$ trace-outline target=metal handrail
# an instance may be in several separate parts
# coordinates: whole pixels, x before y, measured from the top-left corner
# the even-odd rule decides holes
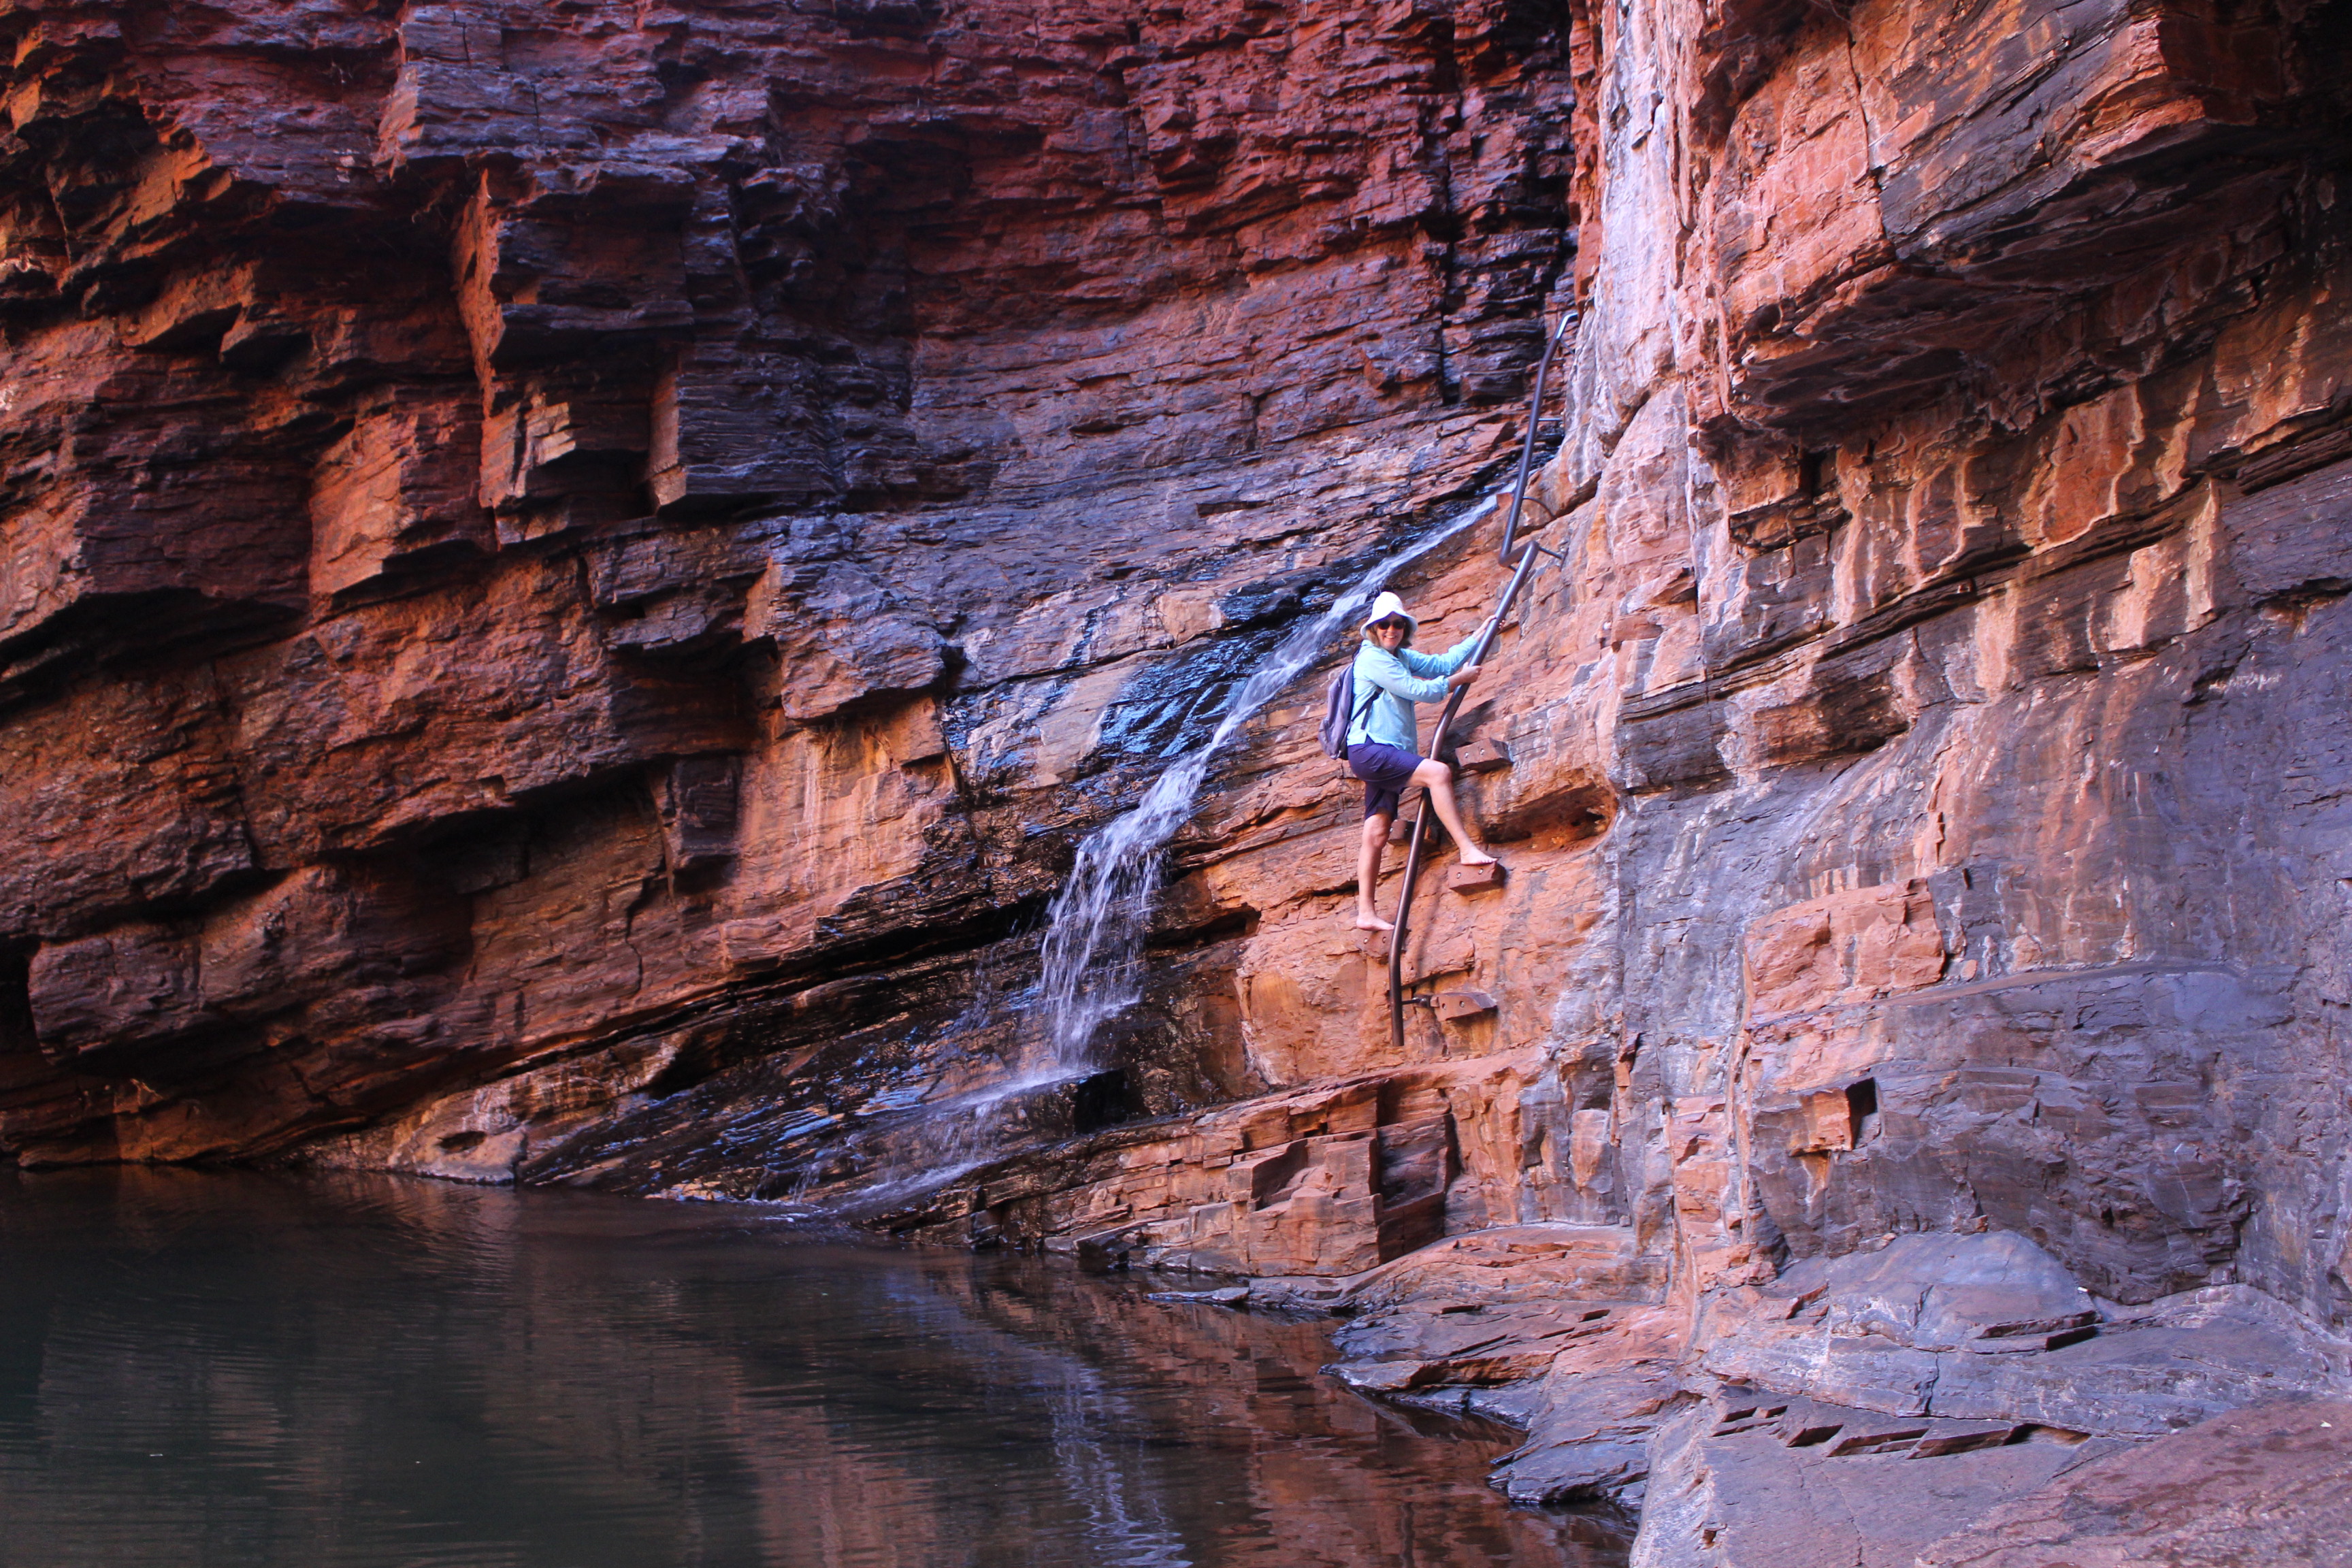
[[[1410,912],[1427,831],[1428,799],[1425,788],[1411,827],[1408,852],[1389,952],[1389,994],[1392,1047],[1400,1057],[1404,1049],[1403,958],[1408,939]],[[1557,350],[1579,312],[1567,310],[1548,341],[1537,372],[1529,405],[1527,428],[1499,554],[1504,565],[1511,564],[1535,450],[1540,410],[1549,370]],[[1480,665],[1542,554],[1551,553],[1532,538],[1527,542],[1495,611],[1482,628],[1467,665]],[[1440,715],[1433,743],[1433,756],[1450,766],[1454,750],[1448,733],[1469,688],[1458,685],[1452,690]]]
[[[1547,342],[1538,365],[1532,392],[1520,459],[1516,473],[1511,503],[1498,555],[1504,564],[1510,565],[1538,438],[1541,402],[1552,360],[1569,328],[1580,318],[1578,310],[1566,310]]]

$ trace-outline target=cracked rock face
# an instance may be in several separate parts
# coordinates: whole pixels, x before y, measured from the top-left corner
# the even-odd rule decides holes
[[[24,1163],[268,1156],[679,1196],[840,1199],[905,1232],[1251,1278],[1247,1297],[1350,1310],[1351,1382],[1530,1427],[1501,1484],[1520,1499],[1647,1498],[1640,1557],[1672,1563],[2000,1562],[2207,1550],[2209,1516],[2292,1561],[2296,1520],[2260,1509],[2254,1462],[2216,1458],[2202,1515],[2120,1503],[2134,1456],[2281,1452],[2324,1471],[2336,1427],[2261,1412],[2344,1394],[2352,1308],[2352,950],[2343,935],[2352,590],[2352,18],[2340,0],[1428,3],[1343,16],[1262,3],[1116,9],[837,5],[16,5],[5,12],[6,559],[0,591],[0,1144]],[[1075,849],[1204,736],[1234,686],[1370,562],[1490,494],[1516,455],[1547,311],[1574,302],[1528,517],[1561,552],[1506,625],[1459,725],[1468,806],[1509,865],[1500,882],[1426,875],[1412,921],[1405,1041],[1390,1042],[1383,955],[1350,929],[1357,795],[1314,746],[1314,674],[1244,725],[1171,847],[1135,1005],[1096,1040],[1090,1076],[1003,1099],[1038,1040],[1038,921]],[[1437,649],[1477,627],[1503,583],[1491,523],[1462,532],[1396,581]],[[1005,1100],[987,1138],[937,1108]]]

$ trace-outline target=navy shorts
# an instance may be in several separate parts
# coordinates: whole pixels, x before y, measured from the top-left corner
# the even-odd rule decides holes
[[[1365,784],[1364,817],[1386,815],[1392,817],[1397,814],[1403,790],[1410,784],[1412,775],[1424,759],[1408,751],[1384,743],[1367,741],[1351,743],[1347,750],[1349,771]]]

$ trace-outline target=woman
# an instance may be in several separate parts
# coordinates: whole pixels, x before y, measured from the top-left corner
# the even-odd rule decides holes
[[[1376,915],[1374,897],[1385,847],[1405,787],[1420,783],[1458,848],[1461,865],[1478,866],[1495,862],[1468,832],[1454,798],[1452,769],[1445,763],[1418,755],[1415,703],[1440,700],[1450,688],[1468,686],[1481,673],[1478,666],[1466,664],[1479,637],[1476,632],[1442,655],[1419,654],[1409,647],[1418,625],[1394,593],[1382,592],[1362,626],[1363,642],[1353,666],[1355,711],[1347,732],[1347,760],[1350,772],[1365,784],[1364,817],[1358,880],[1357,929],[1385,931],[1394,927]]]

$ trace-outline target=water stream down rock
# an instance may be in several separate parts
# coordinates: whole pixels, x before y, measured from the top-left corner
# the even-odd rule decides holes
[[[1120,1096],[1119,1072],[1104,1074],[1092,1048],[1098,1032],[1142,998],[1142,957],[1161,883],[1165,847],[1188,818],[1219,750],[1305,671],[1327,660],[1333,647],[1392,574],[1491,516],[1496,508],[1492,497],[1459,511],[1412,544],[1382,558],[1281,641],[1211,712],[1208,736],[1171,759],[1134,805],[1081,840],[1070,875],[1048,908],[1035,985],[1002,1003],[1034,1019],[1003,1079],[933,1100],[924,1088],[883,1093],[865,1102],[869,1116],[904,1110],[866,1134],[855,1188],[828,1206],[854,1216],[894,1214],[1006,1155],[1016,1141],[1027,1139],[1040,1100],[1048,1101],[1048,1131],[1081,1131],[1105,1116],[1079,1103],[1090,1080]],[[992,997],[955,1020],[958,1032],[987,1033]],[[804,1202],[817,1192],[822,1167],[812,1165],[793,1194]],[[1056,1096],[1069,1100],[1067,1125],[1050,1115]]]
[[[1492,497],[1461,512],[1407,548],[1386,557],[1339,594],[1328,605],[1285,637],[1214,711],[1214,728],[1204,741],[1171,761],[1134,807],[1081,840],[1071,874],[1049,908],[1038,994],[1050,1037],[1048,1066],[1066,1077],[1094,1069],[1093,1042],[1101,1027],[1142,998],[1141,957],[1162,879],[1164,847],[1190,817],[1211,764],[1241,728],[1352,636],[1362,610],[1396,573],[1492,516],[1496,507]]]
[[[1496,1480],[1516,1497],[1641,1501],[1646,1563],[2027,1563],[2063,1551],[2294,1557],[2299,1516],[2263,1511],[2257,1450],[2325,1466],[2352,1320],[2352,947],[2345,917],[2352,642],[2352,0],[1636,1],[1432,0],[1343,16],[1268,0],[1189,0],[1129,14],[991,0],[792,6],[0,4],[2,314],[0,635],[0,1152],[23,1165],[262,1161],[679,1198],[850,1204],[874,1226],[940,1244],[1018,1246],[1349,1319],[1347,1376],[1379,1400],[1486,1411],[1529,1434]],[[1326,598],[1405,541],[1436,541],[1392,575],[1438,647],[1470,632],[1500,586],[1490,525],[1439,536],[1509,474],[1546,320],[1579,312],[1528,518],[1566,557],[1504,627],[1462,720],[1465,803],[1510,869],[1468,879],[1441,848],[1414,906],[1404,1043],[1390,1042],[1383,957],[1350,928],[1359,795],[1314,745]],[[2116,1504],[2134,1463],[2207,1475],[2201,1513]]]

